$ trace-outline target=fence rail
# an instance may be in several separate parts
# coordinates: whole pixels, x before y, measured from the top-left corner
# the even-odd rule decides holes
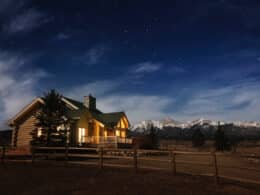
[[[205,167],[209,167],[211,171],[210,173],[196,173],[199,175],[203,175],[214,176],[216,184],[219,184],[220,178],[231,178],[235,180],[243,182],[246,181],[251,183],[260,184],[259,180],[249,179],[241,177],[230,176],[220,173],[220,169],[234,169],[242,171],[250,171],[259,175],[260,169],[245,167],[222,165],[220,162],[220,158],[225,155],[220,153],[210,152],[186,152],[170,150],[143,150],[131,149],[95,148],[66,147],[33,147],[31,150],[31,162],[34,163],[38,160],[63,158],[68,162],[72,164],[76,163],[79,164],[89,164],[98,166],[101,169],[106,166],[113,167],[132,167],[136,173],[140,169],[163,170],[168,170],[174,175],[183,172],[180,168],[190,165],[188,168],[193,168],[197,166]],[[1,160],[2,164],[8,159],[8,148],[0,147]],[[70,160],[74,158],[88,158],[80,161]],[[194,160],[195,158],[202,156],[203,161],[199,160]],[[188,160],[181,159],[182,156],[188,157]],[[164,163],[163,167],[157,166]]]
[[[1,148],[1,163],[4,164],[6,152],[6,148],[7,147],[3,146]]]
[[[97,143],[101,145],[103,145],[103,147],[107,145],[115,145],[115,148],[118,143],[121,144],[119,143],[126,144],[132,144],[132,139],[130,138],[126,138],[115,136],[83,136],[83,139],[85,143]]]

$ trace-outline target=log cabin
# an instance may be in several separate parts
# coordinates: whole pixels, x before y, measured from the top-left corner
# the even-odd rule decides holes
[[[83,102],[80,102],[66,97],[62,97],[62,100],[68,108],[67,117],[73,120],[69,128],[69,146],[95,146],[93,147],[101,146],[105,147],[106,146],[118,147],[118,146],[126,144],[131,144],[132,140],[127,137],[127,131],[129,127],[129,122],[127,117],[124,112],[103,113],[98,109],[96,107],[96,98],[90,95],[89,96],[85,96]],[[18,113],[11,119],[9,121],[9,126],[12,127],[12,146],[19,148],[29,148],[32,138],[32,131],[35,130],[37,131],[37,136],[41,136],[41,128],[36,126],[37,121],[35,114],[40,108],[43,103],[44,105],[44,100],[40,97],[35,99]]]

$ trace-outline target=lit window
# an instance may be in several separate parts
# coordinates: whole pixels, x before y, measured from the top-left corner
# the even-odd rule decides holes
[[[126,128],[125,122],[124,122],[123,118],[121,119],[120,120],[117,125],[117,127],[122,128]]]
[[[125,131],[121,131],[121,135],[124,139],[126,136],[126,132]]]
[[[85,143],[85,128],[79,128],[78,131],[78,141],[80,144]]]
[[[116,130],[116,136],[120,137],[120,130]]]
[[[64,130],[65,128],[65,126],[63,125],[61,125],[57,127],[57,131]]]
[[[43,129],[39,128],[37,130],[37,137],[40,137],[42,134],[42,130]]]
[[[107,131],[105,129],[104,134],[104,136],[107,137]]]
[[[121,121],[121,128],[125,128],[125,125],[122,119],[121,119],[120,123]]]

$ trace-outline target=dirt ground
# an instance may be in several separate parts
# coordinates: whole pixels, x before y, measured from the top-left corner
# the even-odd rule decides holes
[[[252,158],[244,157],[238,154],[231,154],[229,153],[225,154],[221,153],[217,153],[217,162],[218,172],[219,176],[243,181],[260,183],[260,162],[257,158]],[[183,154],[179,154],[175,156],[176,160],[176,166],[177,172],[182,173],[197,175],[215,175],[215,169],[213,165],[213,160],[212,155],[201,155]],[[144,155],[142,156],[138,156],[138,168],[157,169],[162,169],[167,171],[171,171],[172,169],[171,157],[168,155],[163,155],[159,156],[153,155]],[[134,164],[132,159],[120,159],[114,158],[107,158],[103,160],[106,165],[121,165],[133,167]],[[97,164],[99,163],[98,158],[90,160],[78,162],[82,164],[87,164],[91,161]]]
[[[234,194],[238,195],[255,194],[260,194],[260,186],[245,184],[232,183],[227,181],[222,181],[220,185],[215,185],[214,181],[212,177],[182,175],[172,176],[169,172],[157,171],[145,171],[143,170],[136,173],[131,169],[105,168],[101,171],[95,166],[77,166],[57,164],[43,164],[39,163],[32,165],[29,163],[8,163],[5,165],[0,165],[0,195],[12,195],[16,194],[23,195],[47,195],[60,195],[58,194],[67,195],[104,194],[129,194],[133,195],[138,194],[142,195],[147,194],[151,195],[156,194],[189,194],[187,195],[196,194],[202,195],[205,194]]]

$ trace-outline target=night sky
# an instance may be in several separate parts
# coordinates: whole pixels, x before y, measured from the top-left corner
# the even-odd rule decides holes
[[[1,124],[37,96],[40,96],[49,89],[54,88],[64,95],[80,100],[86,95],[91,94],[97,97],[97,105],[103,111],[125,111],[132,123],[147,119],[159,119],[170,117],[179,120],[192,120],[202,117],[210,119],[230,121],[231,120],[259,120],[260,112],[260,0],[186,0],[156,1],[128,0],[59,1],[47,0],[23,1],[15,0],[0,0],[0,118]]]

